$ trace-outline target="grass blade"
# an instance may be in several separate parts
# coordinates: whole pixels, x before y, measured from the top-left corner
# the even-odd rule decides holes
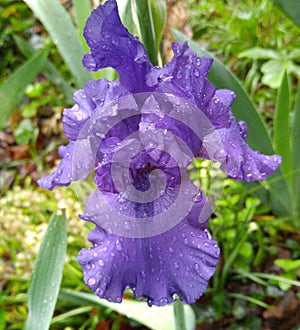
[[[77,83],[77,87],[82,87],[87,81],[92,79],[91,73],[85,70],[81,62],[83,54],[83,48],[80,42],[80,40],[69,15],[58,0],[24,0],[38,18],[44,25],[61,54],[63,58],[69,67]]]
[[[290,173],[291,171],[291,151],[290,142],[289,135],[290,137],[289,127],[290,103],[290,91],[288,77],[287,72],[285,72],[278,94],[276,105],[275,115],[274,120],[274,140],[275,152],[282,156],[282,162],[281,166],[283,174],[285,175],[286,179],[290,184],[291,181]]]
[[[51,61],[47,59],[42,70],[46,77],[63,92],[66,98],[66,102],[69,104],[73,104],[73,95],[74,91],[71,87],[69,83],[62,77],[60,73],[52,63]],[[31,44],[22,38],[16,35],[15,34],[14,39],[19,49],[22,53],[24,56],[29,57],[37,52]]]
[[[235,293],[229,293],[228,296],[233,298],[246,301],[259,306],[263,307],[263,308],[271,310],[274,309],[274,306],[272,306],[257,299],[252,297],[247,296],[243,294]]]
[[[300,281],[291,280],[283,277],[271,274],[259,273],[253,273],[253,275],[254,275],[261,278],[268,279],[272,281],[283,282],[281,283],[289,284],[295,286],[300,287]]]
[[[51,219],[47,230],[39,251],[34,267],[28,294],[28,310],[29,312],[25,327],[25,330],[48,330],[54,310],[60,286],[65,258],[67,242],[66,221],[65,215],[54,215]]]
[[[22,100],[26,86],[33,81],[44,65],[48,54],[48,50],[41,50],[27,61],[14,72],[10,76],[3,84],[0,89],[0,128],[4,127],[5,123],[9,117]]]
[[[146,302],[142,302],[129,300],[125,300],[120,304],[112,303],[100,298],[93,294],[77,292],[69,290],[61,289],[59,297],[60,299],[74,304],[86,306],[88,305],[92,305],[100,307],[106,307],[115,311],[146,326],[151,329],[156,330],[175,330],[176,328],[173,312],[173,307],[170,305],[159,307],[153,306],[150,308]],[[186,330],[194,330],[196,325],[195,315],[192,309],[189,305],[184,305],[184,309]]]

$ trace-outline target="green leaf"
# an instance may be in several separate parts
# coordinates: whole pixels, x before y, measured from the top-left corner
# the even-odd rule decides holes
[[[85,70],[82,64],[83,48],[81,44],[80,39],[76,31],[69,15],[58,0],[24,0],[38,18],[43,24],[49,33],[52,39],[58,48],[63,58],[69,67],[77,83],[77,87],[82,87],[87,81],[92,79],[91,73]]]
[[[175,301],[173,305],[173,309],[175,321],[175,326],[176,330],[186,330],[185,320],[184,311],[184,306],[181,301],[177,300],[179,301]]]
[[[261,66],[261,70],[263,74],[262,80],[263,84],[267,85],[272,88],[276,89],[279,88],[282,82],[283,77],[288,65],[288,62],[280,60],[269,60]]]
[[[29,142],[34,136],[34,128],[32,124],[32,120],[26,119],[25,119],[20,122],[18,127],[17,127],[13,133],[14,136],[17,144],[21,145],[25,145],[29,143]]]
[[[297,99],[295,104],[293,120],[291,134],[291,144],[292,166],[292,194],[294,201],[294,205],[296,221],[298,222],[298,228],[300,224],[300,184],[300,150],[299,146],[300,136],[300,124],[299,126],[300,120],[300,81],[298,84]]]
[[[164,0],[150,0],[154,26],[156,42],[156,50],[157,54],[159,54],[160,46],[163,30],[165,26],[166,20],[166,1]]]
[[[150,0],[145,0],[141,1],[135,1],[136,12],[139,24],[140,35],[143,43],[147,51],[148,56],[153,65],[158,65],[156,45],[157,44],[154,24],[153,17]]]
[[[239,58],[243,58],[244,57],[252,59],[280,59],[280,57],[274,50],[270,49],[261,48],[257,47],[259,48],[252,48],[242,52],[239,54],[238,55]]]
[[[288,271],[296,269],[298,270],[300,267],[300,259],[296,260],[284,259],[276,259],[274,262],[274,264],[282,268],[283,270]]]
[[[291,105],[290,104],[290,89],[289,85],[288,76],[285,71],[283,78],[281,86],[278,93],[276,104],[275,114],[274,121],[274,140],[275,152],[282,156],[282,162],[281,166],[283,174],[285,175],[288,182],[291,182],[290,171],[291,173],[291,152],[290,139],[289,118]]]
[[[117,0],[118,8],[120,17],[123,24],[128,30],[131,34],[136,35],[138,34],[137,26],[134,22],[133,15],[133,4],[131,0]]]
[[[90,3],[90,1],[77,0],[73,0],[73,3],[75,11],[75,15],[79,36],[83,47],[85,51],[89,52],[89,48],[83,35],[83,31],[87,20],[91,13],[92,9]]]
[[[294,48],[288,55],[288,59],[299,59],[300,57],[300,49],[298,48]]]
[[[66,100],[68,104],[72,104],[73,102],[73,92],[74,92],[69,83],[63,78],[59,72],[55,67],[50,60],[47,59],[42,69],[42,70],[47,78],[63,92],[66,98]],[[15,34],[14,39],[19,49],[22,53],[24,56],[29,57],[37,52],[31,44],[22,38],[16,35]]]
[[[68,302],[83,306],[92,305],[100,307],[106,307],[115,311],[146,326],[151,329],[156,330],[175,330],[176,328],[173,312],[173,307],[169,305],[162,307],[157,307],[155,306],[149,307],[146,302],[133,301],[129,300],[124,300],[121,304],[109,302],[103,299],[99,299],[96,295],[93,294],[77,292],[69,290],[61,289],[59,297],[60,299]],[[192,309],[189,305],[184,305],[184,312],[185,316],[186,330],[194,330],[196,326],[196,322],[194,313]]]
[[[300,27],[300,2],[297,0],[273,0],[273,1],[287,16],[291,18],[294,23]]]
[[[28,294],[28,310],[29,312],[25,327],[25,330],[47,330],[49,327],[56,303],[62,277],[67,245],[66,218],[64,214],[62,215],[53,215],[51,219],[37,257],[34,267]]]
[[[26,86],[33,81],[44,65],[48,54],[48,50],[41,50],[27,61],[14,72],[10,76],[3,84],[0,89],[0,128],[4,126],[6,121],[12,113],[22,100],[24,95]]]

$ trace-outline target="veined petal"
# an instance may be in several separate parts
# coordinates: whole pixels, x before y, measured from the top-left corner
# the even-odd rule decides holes
[[[202,295],[206,288],[209,280],[214,273],[220,252],[218,246],[207,230],[193,224],[186,218],[170,230],[154,237],[144,238],[135,238],[121,237],[111,234],[97,226],[89,236],[89,240],[94,244],[92,248],[80,250],[78,260],[84,271],[84,279],[87,285],[100,297],[115,302],[121,302],[124,290],[128,287],[134,292],[135,296],[147,299],[149,305],[163,306],[174,301],[176,294],[184,303],[193,303]]]
[[[144,92],[153,90],[147,86],[145,80],[146,75],[150,70],[152,66],[149,61],[143,44],[136,38],[132,36],[122,24],[118,12],[116,0],[108,0],[104,4],[93,11],[86,24],[84,31],[84,35],[91,50],[91,54],[85,54],[83,61],[84,66],[89,70],[94,71],[107,67],[112,67],[118,71],[121,84],[127,88],[131,92]]]

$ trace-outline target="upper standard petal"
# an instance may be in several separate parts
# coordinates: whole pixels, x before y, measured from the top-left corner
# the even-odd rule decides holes
[[[122,24],[118,12],[116,0],[108,0],[105,4],[94,10],[87,21],[84,31],[84,35],[91,50],[91,53],[84,56],[83,61],[84,66],[89,70],[96,71],[102,68],[111,67],[118,71],[121,84],[127,88],[131,92],[145,92],[154,90],[145,84],[146,75],[150,70],[152,66],[148,59],[144,46],[136,37],[132,36]]]

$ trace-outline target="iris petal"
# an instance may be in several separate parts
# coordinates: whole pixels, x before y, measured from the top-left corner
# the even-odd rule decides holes
[[[246,143],[244,139],[247,137],[247,125],[243,122],[238,122],[232,117],[230,127],[216,130],[216,132],[222,143],[222,147],[215,149],[215,154],[208,154],[206,147],[212,145],[214,141],[210,141],[211,136],[208,136],[204,139],[203,146],[198,155],[201,158],[205,158],[215,160],[222,160],[221,170],[228,174],[230,178],[237,180],[243,180],[250,182],[257,180],[261,181],[274,172],[279,166],[281,162],[281,157],[277,155],[268,156],[252,150]]]
[[[102,68],[111,67],[118,71],[121,84],[127,88],[131,92],[144,92],[153,90],[147,86],[145,80],[146,75],[150,70],[152,66],[149,61],[143,44],[130,34],[121,22],[118,13],[116,1],[112,0],[108,0],[104,5],[99,7],[93,11],[86,24],[84,31],[84,35],[91,50],[91,53],[84,56],[83,61],[84,66],[89,70],[96,71]]]
[[[202,229],[192,224],[187,218],[176,226],[163,234],[148,238],[133,238],[121,237],[111,234],[97,226],[90,235],[89,240],[95,245],[88,249],[83,249],[79,254],[78,259],[84,271],[84,280],[99,297],[115,302],[121,302],[124,290],[129,286],[137,297],[145,297],[150,305],[162,306],[174,301],[174,294],[178,295],[181,300],[186,303],[193,303],[203,294],[210,278],[213,274],[219,257],[219,248],[206,229]]]
[[[72,159],[73,153],[75,146],[75,142],[71,142],[66,146],[61,146],[59,149],[59,155],[63,158],[56,170],[49,175],[38,180],[38,184],[45,189],[52,190],[56,186],[65,186],[69,185],[72,179]]]

